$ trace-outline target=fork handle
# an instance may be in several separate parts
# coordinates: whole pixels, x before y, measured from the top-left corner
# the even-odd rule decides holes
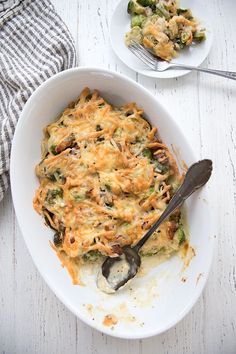
[[[193,70],[203,72],[220,76],[224,77],[229,79],[236,80],[236,72],[225,71],[219,70],[210,69],[198,67],[186,65],[170,63],[169,69],[179,69],[184,70],[182,69]]]

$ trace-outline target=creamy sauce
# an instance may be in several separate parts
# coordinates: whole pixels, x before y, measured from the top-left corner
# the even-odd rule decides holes
[[[102,271],[99,271],[97,279],[97,285],[100,290],[108,294],[115,293],[115,289],[116,287],[122,280],[127,278],[130,267],[127,261],[126,262],[125,255],[121,256],[121,260],[114,263],[115,264],[111,267],[109,276],[107,279],[103,276]]]
[[[100,270],[97,277],[97,287],[103,292],[109,294],[115,293],[115,291],[108,282],[106,278],[103,275],[101,270]]]

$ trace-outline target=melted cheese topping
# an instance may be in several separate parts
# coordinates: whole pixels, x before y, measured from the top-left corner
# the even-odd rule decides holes
[[[157,128],[151,126],[143,116],[143,110],[139,109],[135,103],[130,103],[118,108],[109,104],[95,91],[91,94],[87,87],[81,94],[77,102],[71,104],[66,108],[57,121],[45,127],[44,132],[45,136],[42,143],[42,160],[36,167],[36,173],[40,183],[33,202],[35,210],[44,217],[47,224],[55,230],[54,245],[60,259],[69,271],[75,283],[79,283],[78,278],[78,265],[85,256],[90,259],[99,254],[106,256],[116,256],[120,254],[124,245],[135,245],[162,213],[181,178],[174,160],[167,148],[157,135]],[[174,219],[165,221],[141,250],[145,254],[163,252],[171,253],[179,248],[180,243],[176,235],[179,227],[180,213],[178,210]]]

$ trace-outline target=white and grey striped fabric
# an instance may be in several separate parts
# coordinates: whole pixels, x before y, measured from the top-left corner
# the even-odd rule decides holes
[[[72,38],[67,28],[55,11],[49,0],[0,0],[0,202],[9,184],[9,161],[12,137],[20,114],[25,103],[35,89],[45,80],[58,72],[77,65],[76,53]]]

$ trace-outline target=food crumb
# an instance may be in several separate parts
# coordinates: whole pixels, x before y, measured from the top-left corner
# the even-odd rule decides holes
[[[103,325],[108,326],[116,325],[118,321],[116,316],[111,314],[109,314],[105,316],[103,321]]]
[[[187,277],[182,277],[181,280],[183,283],[187,281]]]
[[[185,250],[185,254],[183,254],[184,264],[182,272],[183,271],[189,266],[189,265],[193,258],[194,257],[196,256],[196,252],[194,248],[187,244],[184,246]]]
[[[196,280],[196,285],[197,285],[200,279],[203,275],[202,273],[199,273]]]
[[[86,304],[86,307],[87,311],[91,313],[93,309],[93,305],[91,304]]]

